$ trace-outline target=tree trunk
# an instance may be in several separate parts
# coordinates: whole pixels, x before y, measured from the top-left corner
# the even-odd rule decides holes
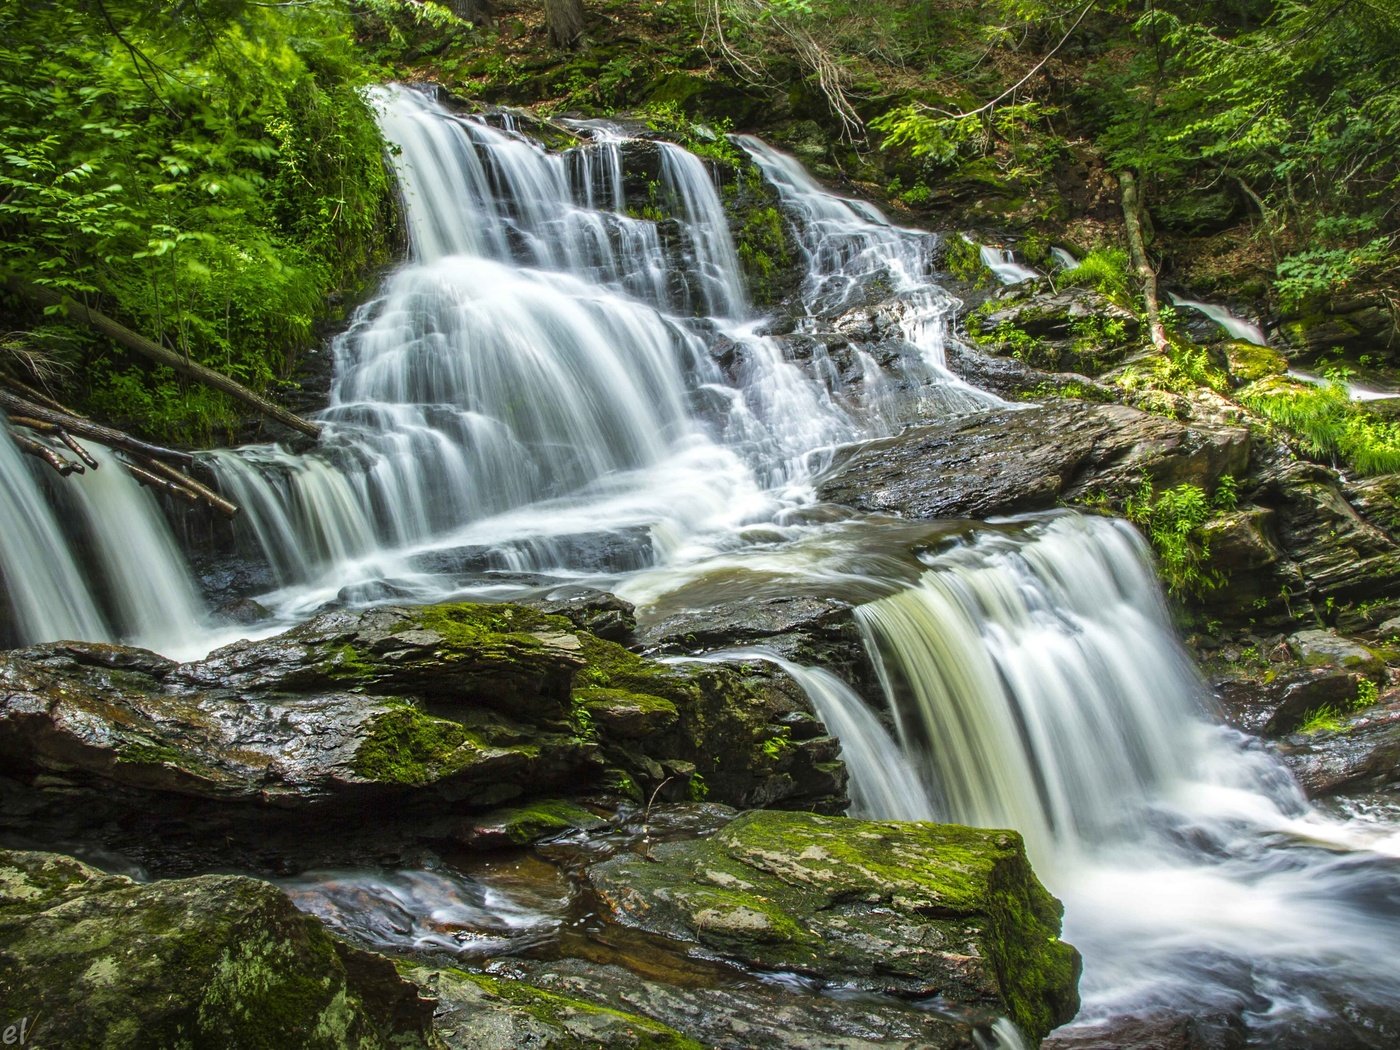
[[[494,12],[491,0],[448,0],[448,7],[457,18],[474,25],[486,27],[492,25],[494,18]]]
[[[1170,345],[1161,321],[1156,274],[1147,256],[1142,226],[1142,206],[1136,181],[1132,173],[1125,170],[1119,174],[1123,209],[1132,265],[1142,283],[1150,337],[1157,350],[1165,353]]]
[[[545,19],[550,42],[555,46],[571,50],[579,47],[582,42],[584,22],[582,0],[544,0]]]
[[[10,290],[32,301],[48,306],[58,306],[73,320],[84,323],[126,348],[153,360],[228,395],[283,425],[314,438],[320,437],[321,426],[298,416],[255,393],[223,374],[192,361],[127,328],[114,320],[71,299],[56,290],[11,278],[4,283]]]

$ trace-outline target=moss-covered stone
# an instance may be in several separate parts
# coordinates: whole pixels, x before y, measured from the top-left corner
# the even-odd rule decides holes
[[[1003,1010],[1037,1040],[1077,1010],[1078,953],[1059,939],[1060,904],[1035,880],[1018,834],[954,826],[858,821],[807,814],[756,811],[742,815],[708,840],[661,845],[644,858],[618,857],[590,870],[590,880],[615,916],[661,934],[686,939],[758,968],[796,971],[877,990],[990,1005]]]
[[[265,882],[234,876],[211,876],[141,885],[53,854],[0,852],[0,1000],[12,1017],[33,1019],[35,1045],[118,1048],[159,1046],[271,1050],[282,1047],[357,1048],[428,1046],[432,1006],[382,958],[336,943],[319,923],[297,911],[283,893]]]
[[[427,716],[415,708],[406,706],[396,707],[377,716],[369,723],[367,735],[356,752],[352,765],[354,772],[365,779],[389,783],[421,785],[453,774],[481,758],[484,752],[479,740],[474,739],[460,723]]]
[[[593,722],[608,734],[627,739],[644,739],[654,733],[664,733],[676,724],[679,714],[674,702],[660,697],[618,689],[595,687],[574,690],[575,702],[583,705]]]
[[[525,1046],[549,1050],[591,1050],[605,1046],[622,1050],[701,1050],[701,1044],[666,1025],[643,1016],[590,1003],[513,980],[454,969],[436,970],[404,964],[400,971],[411,979],[432,989],[438,1000],[437,1033],[447,1047],[475,1050],[511,1050]]]
[[[472,820],[463,828],[458,837],[466,844],[475,847],[524,846],[562,833],[580,829],[595,829],[606,822],[586,808],[566,800],[552,799],[492,811]]]
[[[1284,374],[1288,369],[1288,362],[1284,355],[1269,347],[1235,340],[1225,347],[1229,373],[1239,383],[1250,383],[1268,376]]]

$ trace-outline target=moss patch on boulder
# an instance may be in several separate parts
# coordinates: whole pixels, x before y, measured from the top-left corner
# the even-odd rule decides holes
[[[870,822],[807,814],[757,811],[744,814],[707,840],[659,845],[646,859],[628,854],[590,869],[592,884],[616,918],[664,935],[688,940],[762,970],[794,970],[830,981],[904,995],[935,996],[1002,1009],[1037,1041],[1077,1010],[1078,953],[1059,939],[1061,906],[1035,879],[1017,833],[918,823]]]
[[[54,854],[0,851],[0,1000],[15,1017],[34,1018],[35,1045],[124,1047],[183,1046],[255,1050],[293,1046],[331,1050],[430,1046],[431,1003],[420,998],[415,987],[397,976],[387,959],[337,943],[316,920],[300,914],[280,890],[256,879],[218,875],[141,885]]]

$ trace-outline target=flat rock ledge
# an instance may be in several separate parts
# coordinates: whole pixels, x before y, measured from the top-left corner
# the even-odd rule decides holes
[[[1102,496],[1122,498],[1132,493],[1146,476],[1159,488],[1191,482],[1211,490],[1221,474],[1243,474],[1249,459],[1249,435],[1245,428],[1187,425],[1126,406],[1056,400],[1040,405],[975,414],[932,425],[913,427],[893,437],[844,449],[817,490],[823,499],[869,512],[889,513],[916,519],[988,517],[1048,509],[1062,502]]]

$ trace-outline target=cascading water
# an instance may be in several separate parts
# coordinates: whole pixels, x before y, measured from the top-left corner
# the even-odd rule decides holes
[[[335,344],[336,368],[323,446],[308,456],[266,447],[211,454],[221,485],[244,507],[249,529],[286,587],[265,600],[286,616],[300,615],[350,588],[392,579],[395,594],[429,598],[455,593],[462,580],[422,568],[443,566],[443,551],[463,552],[457,562],[512,569],[569,572],[579,532],[612,535],[622,544],[645,532],[653,553],[777,509],[776,489],[809,475],[814,451],[890,429],[900,421],[879,393],[887,371],[871,361],[861,391],[812,380],[750,318],[726,216],[708,172],[696,157],[671,144],[628,140],[606,125],[584,125],[594,142],[553,154],[519,135],[453,115],[419,92],[389,87],[375,95],[403,186],[414,255]],[[943,366],[943,342],[955,301],[927,280],[929,236],[878,225],[803,177],[796,207],[824,209],[809,296],[826,301],[830,282],[856,280],[845,269],[858,254],[863,279],[880,272],[906,299],[892,371],[950,412],[997,402],[954,378]],[[642,210],[665,221],[632,217],[624,186],[624,150],[655,167]],[[753,141],[743,141],[767,170],[793,163]],[[720,340],[733,350],[722,368],[713,349]]]
[[[797,331],[815,344],[808,373],[746,304],[720,202],[701,164],[673,146],[632,141],[605,125],[585,124],[591,142],[552,154],[513,131],[453,115],[414,90],[386,88],[375,98],[399,170],[414,255],[335,344],[335,377],[322,445],[307,455],[265,446],[211,454],[223,488],[243,506],[247,540],[265,555],[284,586],[264,599],[285,623],[336,597],[432,599],[471,591],[485,568],[593,577],[640,601],[702,601],[707,591],[831,594],[853,600],[882,675],[898,744],[854,693],[826,672],[780,661],[842,737],[864,815],[953,819],[1021,828],[1048,883],[1067,903],[1067,937],[1086,953],[1085,1020],[1154,1008],[1244,1013],[1258,1041],[1343,1021],[1332,986],[1361,1004],[1400,1008],[1400,881],[1394,873],[1395,831],[1325,820],[1312,812],[1277,763],[1210,722],[1202,688],[1166,623],[1143,545],[1124,524],[1063,514],[981,525],[912,525],[813,507],[808,481],[832,445],[889,432],[905,421],[999,403],[948,375],[942,353],[956,302],[930,280],[935,238],[892,226],[873,207],[826,193],[795,162],[752,138],[738,140],[778,191],[808,264]],[[108,637],[108,607],[134,616],[182,588],[114,574],[105,587],[130,597],[93,600],[27,465],[0,439],[0,479],[12,496],[0,509],[0,556],[21,629],[32,639],[68,634]],[[833,363],[847,326],[876,332],[883,351],[857,346],[854,370]],[[628,200],[627,151],[651,150],[647,199]],[[629,549],[606,565],[584,557],[600,534]],[[174,565],[153,527],[141,568]],[[154,501],[131,490],[128,512],[154,521]],[[184,604],[165,624],[199,618]]]
[[[1198,311],[1223,328],[1232,339],[1262,346],[1267,345],[1267,340],[1259,326],[1232,313],[1221,305],[1183,298],[1173,293],[1169,296],[1174,305]]]
[[[1035,270],[1016,261],[1013,252],[1009,250],[983,245],[978,252],[982,262],[1003,285],[1011,285],[1038,278],[1040,274]]]
[[[1400,998],[1396,945],[1400,945],[1400,834],[1384,825],[1330,820],[1311,809],[1278,761],[1209,720],[1205,689],[1176,641],[1159,600],[1141,540],[1122,522],[1065,515],[1037,522],[1023,538],[992,531],[933,558],[919,585],[860,607],[857,615],[881,670],[903,749],[920,765],[935,801],[927,816],[1022,830],[1037,870],[1066,903],[1066,935],[1085,955],[1084,1006],[1076,1025],[1086,1029],[1108,1017],[1187,1009],[1207,1021],[1243,1014],[1253,1045],[1314,1046],[1309,1032],[1331,1031],[1337,1045],[1386,1046],[1389,1034],[1369,1031],[1369,1011],[1393,1011]]]
[[[197,594],[181,553],[155,501],[120,465],[115,454],[100,445],[91,448],[102,466],[44,487],[36,463],[25,462],[8,437],[8,426],[0,423],[0,486],[6,497],[0,504],[0,569],[13,619],[12,632],[18,642],[61,639],[116,641],[156,648],[174,655],[198,655],[210,647],[202,600]]]

